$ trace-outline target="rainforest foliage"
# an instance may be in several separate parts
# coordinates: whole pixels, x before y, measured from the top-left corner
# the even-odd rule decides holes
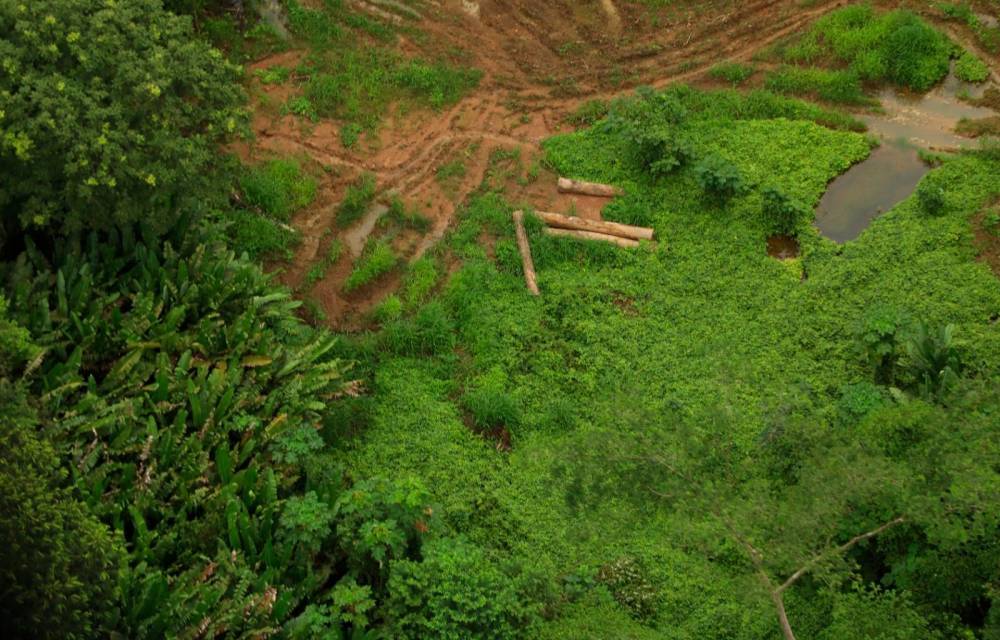
[[[407,266],[385,241],[371,240],[344,286],[353,290],[396,268],[403,282],[373,313],[374,331],[341,336],[301,320],[300,303],[255,261],[284,254],[295,238],[284,224],[316,197],[317,181],[303,163],[279,158],[244,168],[218,150],[246,127],[242,86],[286,81],[304,116],[334,115],[370,134],[390,98],[434,109],[453,101],[479,78],[448,61],[414,61],[356,46],[389,28],[335,2],[288,4],[291,37],[324,44],[299,68],[246,77],[230,60],[286,46],[266,23],[237,27],[214,1],[0,0],[0,169],[0,216],[0,627],[7,638],[637,638],[771,640],[784,613],[798,637],[826,640],[1000,638],[1000,286],[986,264],[976,261],[971,222],[1000,199],[1000,158],[993,147],[946,156],[911,196],[880,217],[856,240],[840,246],[818,235],[811,213],[830,180],[867,157],[875,144],[852,116],[764,89],[708,91],[679,86],[586,105],[576,120],[586,128],[544,142],[545,165],[568,177],[616,184],[626,192],[604,208],[605,219],[655,227],[658,241],[629,250],[548,236],[527,203],[510,202],[498,174],[529,180],[516,152],[494,152],[486,177],[439,246]],[[790,65],[825,65],[875,81],[926,89],[954,53],[941,34],[911,13],[879,13],[866,5],[832,13],[785,51]],[[543,296],[526,296],[510,212],[522,208]],[[374,178],[364,175],[336,210],[338,224],[355,222],[376,196]],[[787,261],[767,257],[766,242],[773,233],[796,236],[803,254]],[[396,202],[388,214],[418,229],[428,222]],[[725,66],[715,73],[735,86],[754,72]],[[437,171],[442,183],[465,170],[446,165]],[[324,265],[338,263],[342,245],[333,243]]]

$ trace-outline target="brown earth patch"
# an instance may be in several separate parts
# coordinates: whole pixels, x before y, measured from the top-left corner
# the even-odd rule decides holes
[[[794,33],[819,16],[846,3],[842,0],[818,2],[806,10],[791,0],[708,0],[693,7],[672,6],[654,9],[637,2],[614,2],[623,29],[619,35],[609,25],[609,10],[604,0],[485,0],[479,3],[478,18],[463,11],[461,2],[444,0],[437,6],[428,4],[418,27],[425,37],[400,37],[398,48],[407,55],[433,59],[452,58],[457,50],[467,52],[467,63],[485,72],[479,87],[456,105],[438,112],[423,110],[388,114],[376,138],[347,149],[340,143],[340,123],[326,120],[314,124],[276,109],[290,97],[289,85],[266,85],[251,79],[255,143],[234,149],[244,159],[254,161],[273,156],[307,156],[324,169],[316,201],[291,221],[303,236],[295,257],[279,278],[295,288],[321,256],[320,246],[327,236],[344,233],[334,225],[334,212],[348,185],[363,172],[375,174],[381,192],[394,191],[409,206],[417,207],[432,223],[423,236],[409,234],[399,239],[401,256],[408,262],[424,254],[447,232],[461,203],[484,182],[494,149],[519,149],[523,172],[508,177],[504,186],[509,200],[526,206],[598,219],[607,199],[566,196],[555,191],[555,175],[540,169],[533,178],[526,173],[541,157],[540,141],[569,129],[565,118],[587,99],[610,99],[644,83],[657,86],[700,79],[711,66],[725,60],[748,60],[757,50]],[[345,255],[309,293],[334,328],[362,328],[365,315],[399,284],[401,269],[350,297],[339,293],[350,270],[351,257]],[[252,71],[278,65],[294,68],[306,52],[290,50],[249,65]],[[446,184],[438,176],[439,168],[460,158],[465,172]]]

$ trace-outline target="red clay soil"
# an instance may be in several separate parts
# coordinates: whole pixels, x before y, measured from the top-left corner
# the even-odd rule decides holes
[[[652,9],[638,2],[615,2],[622,26],[621,37],[608,29],[609,17],[603,0],[486,0],[481,2],[478,20],[462,11],[460,1],[443,0],[438,8],[428,7],[418,28],[428,36],[419,40],[400,38],[399,47],[405,54],[435,59],[457,48],[471,53],[469,63],[485,72],[479,87],[458,104],[440,112],[425,110],[390,116],[380,126],[378,143],[349,150],[341,145],[339,123],[325,120],[311,127],[293,115],[280,115],[274,105],[287,100],[289,87],[253,83],[255,146],[237,150],[247,160],[290,155],[309,158],[322,168],[317,200],[292,220],[303,239],[291,264],[280,274],[283,281],[293,287],[301,283],[311,266],[322,259],[337,207],[348,184],[364,171],[376,175],[380,190],[395,190],[407,204],[417,206],[433,223],[425,237],[409,234],[397,239],[395,247],[408,261],[420,256],[438,241],[452,224],[458,206],[484,182],[494,149],[519,149],[523,169],[540,160],[542,139],[571,128],[564,121],[581,103],[594,98],[610,99],[642,84],[657,86],[700,78],[713,65],[725,60],[747,60],[757,50],[796,32],[822,14],[846,3],[842,0],[817,2],[804,11],[795,0],[769,1],[708,0],[691,9],[674,8]],[[340,292],[354,256],[344,255],[310,294],[335,328],[348,330],[363,327],[366,314],[398,285],[398,273],[347,297]],[[555,175],[542,171],[534,181],[508,180],[506,192],[512,202],[542,209],[597,218],[607,200],[560,195],[555,189]],[[444,187],[437,178],[437,168],[458,158],[464,160],[465,175]],[[257,62],[251,70],[279,64],[293,68],[303,53],[291,51]]]

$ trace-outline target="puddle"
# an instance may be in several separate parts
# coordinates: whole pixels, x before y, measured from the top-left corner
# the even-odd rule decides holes
[[[800,253],[800,246],[798,241],[795,237],[784,235],[774,235],[767,238],[767,254],[771,257],[783,260],[786,259],[792,259],[798,257]]]
[[[959,95],[981,97],[990,83],[974,84],[961,81],[951,72],[942,83],[923,96],[908,94],[891,88],[884,90],[877,96],[883,107],[885,114],[871,114],[860,116],[872,133],[891,140],[905,140],[911,144],[930,149],[952,149],[977,146],[977,141],[955,134],[954,129],[961,118],[975,119],[997,115],[992,109],[971,105],[959,99]]]
[[[341,238],[353,257],[359,257],[363,251],[368,239],[379,219],[389,210],[388,206],[381,203],[376,203],[368,209],[360,220],[355,223],[341,235]]]
[[[884,142],[866,160],[852,167],[832,182],[819,204],[816,214],[816,224],[823,235],[837,242],[845,242],[858,237],[874,218],[908,197],[929,169],[919,158],[917,148],[946,151],[979,146],[976,140],[957,135],[953,130],[961,118],[977,119],[997,115],[992,109],[971,105],[959,99],[959,95],[981,97],[990,83],[977,85],[961,81],[951,72],[944,81],[925,95],[912,95],[889,88],[877,95],[884,109],[884,114],[867,114],[860,116],[871,132],[881,137]]]
[[[920,159],[915,148],[901,143],[888,141],[872,151],[868,159],[855,165],[832,182],[819,204],[816,215],[816,224],[823,235],[837,242],[844,242],[857,238],[873,219],[910,195],[922,177],[929,171],[929,167]]]

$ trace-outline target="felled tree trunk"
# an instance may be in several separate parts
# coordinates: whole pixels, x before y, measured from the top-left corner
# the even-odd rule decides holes
[[[559,237],[567,237],[584,240],[607,242],[623,248],[634,248],[639,246],[639,242],[636,240],[595,232],[547,227],[544,232],[548,235]]]
[[[635,240],[652,240],[655,232],[652,228],[640,227],[611,222],[591,220],[572,216],[567,216],[555,213],[539,211],[535,213],[551,227],[580,230]]]
[[[557,184],[558,190],[563,193],[569,193],[592,196],[605,197],[613,197],[622,195],[622,190],[616,187],[610,185],[580,181],[560,177]]]
[[[515,225],[515,229],[517,241],[522,260],[524,274],[527,287],[531,294],[536,296],[541,295],[537,284],[537,280],[527,236],[523,223],[523,211],[516,211],[512,214]]]

